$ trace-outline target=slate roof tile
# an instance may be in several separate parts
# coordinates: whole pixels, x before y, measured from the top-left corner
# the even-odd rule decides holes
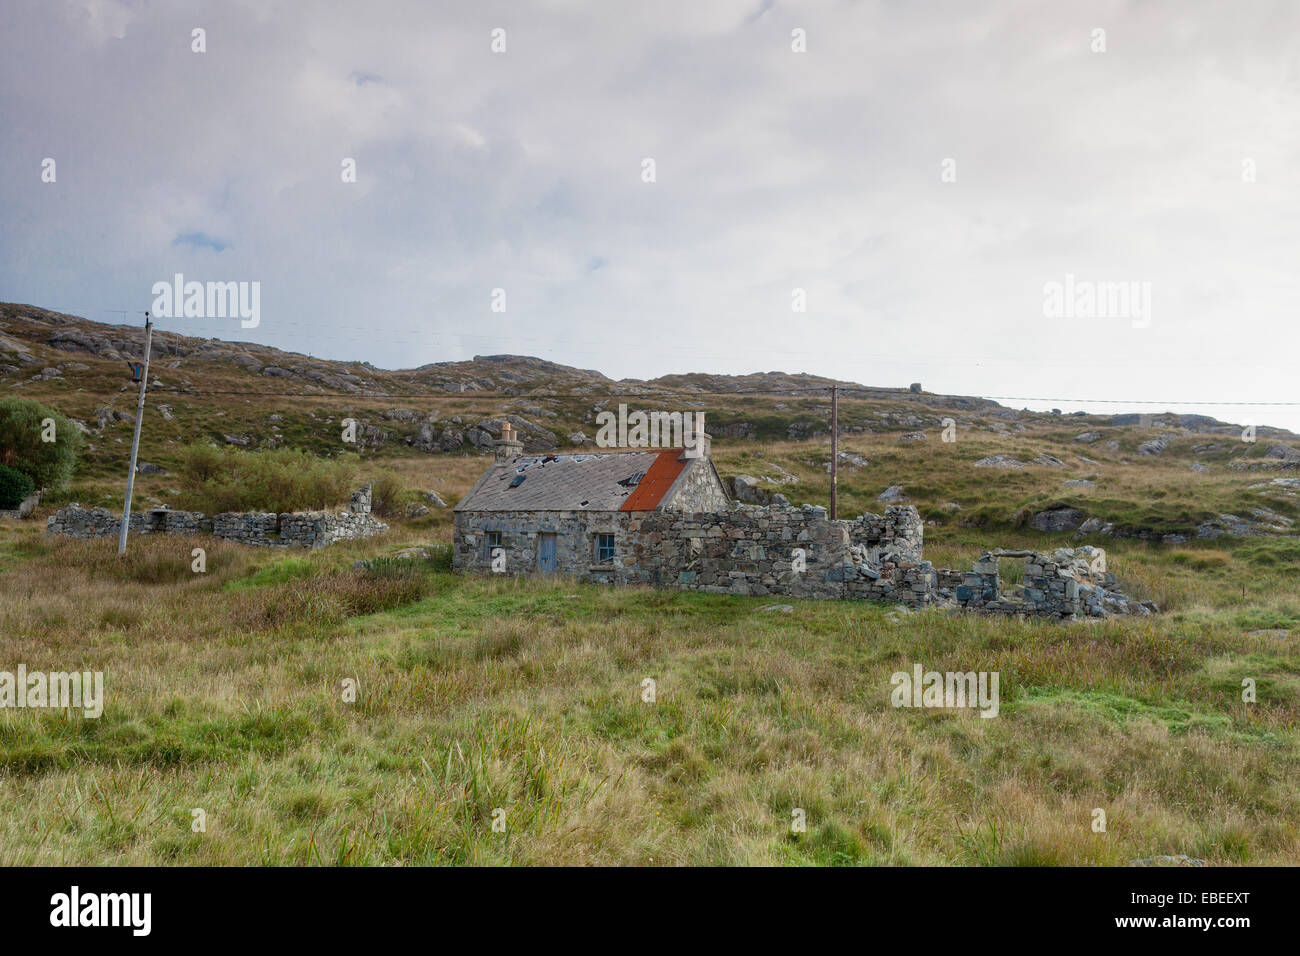
[[[521,456],[509,462],[494,464],[475,488],[455,506],[455,511],[618,511],[631,504],[627,510],[653,510],[672,483],[655,482],[657,494],[641,494],[632,499],[638,483],[633,480],[649,473],[663,455],[675,466],[681,449]],[[655,469],[655,475],[664,476],[671,470],[666,462]]]

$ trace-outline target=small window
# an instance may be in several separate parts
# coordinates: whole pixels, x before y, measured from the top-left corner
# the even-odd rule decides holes
[[[486,533],[485,552],[485,559],[491,561],[494,549],[502,547],[502,533],[499,531],[490,531]]]
[[[600,564],[611,563],[614,558],[614,535],[611,533],[602,533],[595,536],[595,561]]]

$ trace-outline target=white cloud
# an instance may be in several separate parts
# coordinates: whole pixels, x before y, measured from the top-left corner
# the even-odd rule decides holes
[[[1061,398],[1288,400],[1296,343],[1295,219],[1300,151],[1297,10],[1228,7],[1215,3],[798,3],[391,2],[357,6],[93,2],[6,9],[0,37],[0,110],[8,124],[0,149],[0,277],[5,297],[73,311],[125,307],[175,271],[263,282],[261,341],[394,367],[512,349],[598,368],[617,378],[698,369],[732,373],[785,366],[885,385],[920,380],[932,390]],[[1085,278],[1151,281],[1155,316],[1150,329],[1044,320],[1041,286],[1070,272]],[[187,232],[230,239],[222,253],[172,244]],[[504,318],[487,311],[491,288],[507,287],[511,311]],[[58,184],[39,183],[43,156],[59,159]],[[809,314],[790,313],[790,289],[808,289]],[[208,53],[190,53],[190,29],[207,29]],[[491,28],[507,29],[508,53],[490,52]],[[1090,30],[1106,28],[1108,52],[1090,53]],[[359,182],[340,182],[342,158],[356,158]],[[655,158],[659,182],[640,182],[640,161]],[[808,53],[790,51],[792,28],[807,30]],[[957,182],[940,183],[940,162],[956,159]],[[1300,427],[1300,416],[1276,411],[1258,417]],[[1258,182],[1241,182],[1241,161],[1256,160]]]

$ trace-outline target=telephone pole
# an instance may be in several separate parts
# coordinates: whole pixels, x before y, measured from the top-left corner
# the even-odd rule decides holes
[[[830,519],[835,520],[837,516],[838,445],[838,386],[833,384],[831,400],[831,448],[832,452],[830,502]]]
[[[125,496],[123,516],[119,535],[118,556],[125,556],[134,483],[137,465],[138,448],[140,439],[148,378],[151,348],[152,324],[149,311],[144,313],[146,319],[144,356],[131,451],[128,477]]]

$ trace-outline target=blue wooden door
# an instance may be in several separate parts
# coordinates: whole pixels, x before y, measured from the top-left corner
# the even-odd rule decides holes
[[[538,565],[540,573],[554,573],[557,569],[557,542],[555,533],[542,533],[539,539]]]

